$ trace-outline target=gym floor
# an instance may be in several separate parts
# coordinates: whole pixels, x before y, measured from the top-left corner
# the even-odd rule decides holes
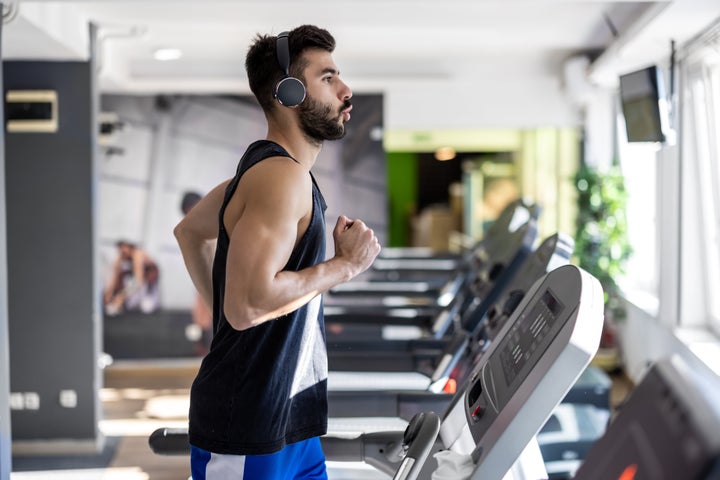
[[[167,426],[186,426],[189,387],[200,363],[195,359],[183,360],[118,362],[106,369],[101,396],[104,412],[99,428],[106,438],[104,451],[94,455],[54,456],[13,456],[12,480],[185,480],[189,477],[189,458],[184,456],[157,456],[149,449],[147,441],[149,434],[157,428]],[[366,465],[328,462],[329,474],[331,480],[358,480],[385,479],[390,478]],[[613,383],[611,401],[613,406],[618,405],[632,389],[632,384],[623,373],[612,374]]]

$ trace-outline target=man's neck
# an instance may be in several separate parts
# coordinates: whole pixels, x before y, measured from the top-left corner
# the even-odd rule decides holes
[[[285,148],[294,159],[310,170],[314,164],[320,151],[322,148],[322,144],[316,144],[308,139],[296,124],[285,122],[282,126],[269,120],[268,127],[267,140],[273,141]]]

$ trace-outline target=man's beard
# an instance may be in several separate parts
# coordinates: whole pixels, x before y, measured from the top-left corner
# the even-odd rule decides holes
[[[336,115],[332,116],[332,108],[328,105],[324,105],[308,96],[298,107],[300,125],[305,135],[312,143],[319,144],[326,140],[335,140],[343,138],[346,132],[344,124],[342,120],[342,111],[346,109],[351,105],[347,99]]]

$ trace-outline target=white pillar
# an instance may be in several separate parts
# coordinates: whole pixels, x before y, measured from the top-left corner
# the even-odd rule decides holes
[[[163,203],[164,183],[168,177],[168,164],[170,160],[168,153],[168,147],[170,143],[170,133],[173,125],[172,104],[166,110],[164,106],[158,109],[158,121],[152,147],[148,177],[148,193],[146,199],[146,204],[142,238],[142,245],[151,256],[156,257],[160,249],[160,241],[156,225],[161,224],[163,216],[168,214],[166,207]]]

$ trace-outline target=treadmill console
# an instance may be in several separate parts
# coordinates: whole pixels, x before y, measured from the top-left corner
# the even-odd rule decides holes
[[[537,279],[548,272],[552,271],[561,266],[569,263],[574,247],[574,241],[565,234],[557,233],[545,239],[539,247],[531,254],[527,258],[521,268],[494,305],[487,313],[487,322],[485,334],[492,340],[514,309],[507,309],[508,300],[515,295],[523,296]]]
[[[692,366],[680,356],[670,356],[662,359],[655,363],[632,392],[600,440],[593,445],[574,477],[577,480],[630,479],[675,480],[717,480],[720,475],[720,378],[708,368]]]
[[[509,330],[480,370],[475,372],[471,380],[471,386],[466,397],[468,417],[474,439],[482,438],[486,430],[505,407],[516,391],[519,385],[523,382],[556,335],[569,315],[563,315],[567,309],[551,289],[544,289],[537,300],[530,305],[510,326]]]
[[[535,205],[527,205],[523,200],[519,199],[508,205],[491,225],[479,243],[473,250],[471,261],[472,268],[479,270],[478,281],[485,283],[494,280],[491,276],[495,267],[495,275],[512,257],[506,258],[510,253],[514,253],[523,244],[516,239],[522,240],[526,230],[519,232],[524,226],[525,230],[530,224],[533,235],[529,243],[531,249],[537,234],[536,222],[539,216],[539,208]]]
[[[483,246],[482,254],[478,253],[478,261],[476,265],[477,272],[473,284],[473,292],[476,297],[483,298],[494,288],[496,282],[517,256],[521,254],[523,259],[533,248],[537,235],[537,224],[531,220],[524,224],[514,231],[487,238]],[[484,257],[483,261],[479,260]]]
[[[565,235],[557,233],[545,239],[540,246],[526,257],[518,271],[504,288],[493,305],[476,325],[466,322],[465,327],[470,329],[471,339],[463,335],[455,338],[445,347],[442,360],[435,369],[432,378],[433,384],[430,388],[434,391],[441,391],[450,376],[462,384],[469,376],[474,365],[487,346],[484,340],[493,339],[519,304],[517,298],[521,299],[537,279],[560,266],[568,264],[574,247],[573,239]]]
[[[521,199],[517,199],[506,206],[494,222],[489,227],[484,236],[487,237],[499,234],[516,231],[521,226],[526,223],[531,219],[537,221],[540,214],[540,208],[537,204]]]
[[[550,272],[535,282],[476,366],[463,393],[455,397],[443,421],[441,432],[442,443],[453,451],[472,456],[479,478],[501,478],[510,468],[514,460],[539,430],[597,352],[603,321],[603,293],[598,280],[574,265],[564,265]]]
[[[503,385],[503,396],[505,400],[512,396],[519,380],[526,376],[530,363],[534,362],[557,332],[559,324],[559,317],[565,307],[558,301],[554,293],[548,289],[542,294],[541,298],[527,315],[523,315],[512,327],[508,335],[503,340],[499,355],[499,362],[492,358],[490,365],[486,365],[485,372],[491,365],[496,371],[497,375],[501,371],[505,382],[492,382],[498,386]],[[519,375],[522,371],[523,375]]]
[[[460,325],[461,329],[468,332],[473,332],[480,323],[490,307],[497,299],[500,294],[516,275],[525,260],[532,251],[537,237],[537,225],[532,219],[515,231],[499,237],[487,238],[484,246],[490,260],[476,267],[476,271],[470,287],[471,298],[464,307]]]

